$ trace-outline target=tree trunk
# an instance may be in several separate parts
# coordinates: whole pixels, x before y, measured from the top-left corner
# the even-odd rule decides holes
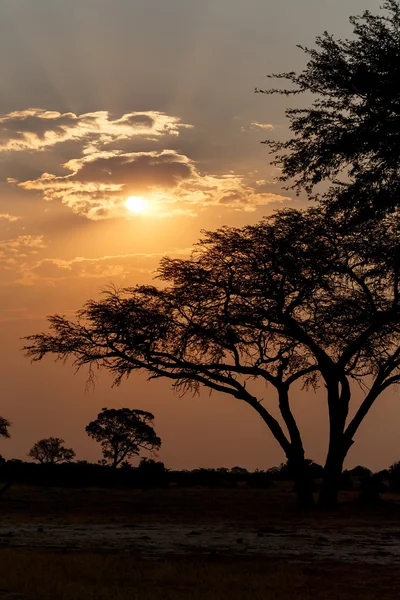
[[[338,505],[338,494],[344,459],[347,453],[340,449],[330,449],[324,469],[322,488],[319,496],[318,505],[324,508],[332,508]]]
[[[296,456],[288,459],[288,466],[292,475],[298,502],[300,508],[308,509],[314,507],[315,503],[312,491],[313,483],[309,473],[309,467],[307,462],[303,456]]]
[[[310,477],[308,464],[305,458],[305,454],[300,432],[294,417],[290,408],[289,399],[289,386],[282,383],[278,388],[280,411],[288,430],[290,437],[290,446],[286,452],[288,462],[288,466],[294,481],[299,506],[303,508],[309,508],[314,506],[314,499],[312,493],[312,481]]]
[[[330,437],[328,453],[326,463],[324,469],[322,489],[320,495],[318,503],[320,507],[327,508],[336,507],[338,500],[338,494],[343,466],[344,460],[352,442],[349,444],[344,432],[347,417],[350,398],[350,387],[346,377],[338,377],[333,373],[329,373],[329,377],[325,376],[328,392],[328,403],[330,427]]]

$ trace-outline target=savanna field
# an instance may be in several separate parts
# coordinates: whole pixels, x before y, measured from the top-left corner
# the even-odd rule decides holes
[[[0,545],[1,599],[28,598],[33,600],[136,599],[187,598],[280,599],[377,598],[394,598],[400,582],[400,495],[384,493],[382,503],[374,507],[360,505],[357,492],[342,492],[340,506],[334,511],[302,511],[297,507],[291,484],[278,481],[267,490],[206,488],[133,490],[121,489],[41,487],[17,485],[9,489],[1,499]]]

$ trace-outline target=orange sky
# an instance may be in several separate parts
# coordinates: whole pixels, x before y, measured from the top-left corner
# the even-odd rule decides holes
[[[269,135],[282,140],[287,134],[283,99],[253,94],[254,87],[269,86],[265,74],[302,67],[304,58],[296,43],[309,45],[324,28],[344,36],[350,31],[347,18],[365,8],[378,9],[375,0],[350,0],[345,3],[284,0],[278,3],[266,0],[167,0],[70,0],[66,2],[50,0],[3,0],[0,7],[0,54],[8,57],[1,67],[2,94],[0,100],[0,306],[2,398],[0,413],[13,421],[12,440],[1,442],[0,451],[4,456],[24,458],[35,439],[52,435],[63,437],[81,458],[96,460],[100,453],[96,444],[88,440],[83,428],[103,406],[131,406],[155,412],[156,428],[164,443],[160,456],[169,467],[234,466],[267,468],[284,460],[279,447],[251,409],[230,398],[205,393],[199,398],[176,398],[167,382],[148,383],[137,374],[117,389],[102,375],[93,393],[85,393],[85,376],[48,360],[33,366],[21,355],[21,337],[45,328],[45,315],[55,312],[70,315],[109,282],[125,285],[150,282],[162,254],[186,256],[204,228],[252,223],[279,207],[304,205],[275,183],[276,171],[269,166],[267,148],[259,143]],[[388,392],[367,419],[349,456],[347,465],[364,464],[381,469],[400,458],[397,423],[400,410],[392,392]],[[304,431],[307,455],[322,462],[326,444],[326,417],[323,397],[298,391],[294,405]],[[131,214],[124,204],[128,196],[139,196],[147,199],[145,214]],[[260,388],[259,394],[273,404],[273,391]]]

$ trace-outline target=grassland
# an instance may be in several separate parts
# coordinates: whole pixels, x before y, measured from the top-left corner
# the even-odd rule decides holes
[[[360,506],[350,492],[342,496],[343,503],[336,513],[305,513],[297,509],[289,486],[279,485],[267,490],[243,489],[181,489],[139,490],[51,488],[13,486],[0,502],[0,524],[4,529],[34,527],[37,534],[34,548],[22,543],[18,537],[0,536],[0,600],[15,600],[19,597],[34,600],[197,600],[201,599],[214,600],[348,600],[358,598],[365,600],[398,598],[400,588],[400,551],[398,561],[381,551],[383,561],[366,564],[361,554],[349,563],[340,560],[340,547],[334,548],[329,561],[318,558],[318,544],[323,546],[330,536],[346,533],[347,539],[351,541],[354,531],[371,533],[370,540],[380,531],[383,540],[400,541],[400,505],[396,496],[386,497],[384,503],[374,508]],[[166,526],[178,529],[201,526],[205,529],[216,527],[241,530],[270,531],[278,539],[280,529],[291,530],[294,536],[299,531],[318,532],[315,554],[288,559],[271,555],[247,554],[244,546],[239,545],[235,554],[197,551],[194,545],[188,554],[146,557],[141,556],[137,549],[97,547],[93,549],[53,545],[50,549],[41,539],[46,539],[46,530],[58,526],[72,530],[94,527],[155,529]]]
[[[143,562],[130,557],[93,554],[58,554],[41,552],[4,550],[0,550],[0,573],[1,587],[30,599],[41,600],[188,600],[353,600],[360,597],[364,600],[397,599],[400,586],[400,571],[379,567],[369,568],[363,565],[351,566],[332,564],[306,566],[268,560],[213,561],[200,559]],[[8,596],[0,592],[1,600]]]
[[[356,525],[371,526],[398,522],[400,518],[400,495],[384,494],[382,504],[370,508],[357,503],[357,492],[342,492],[339,508],[332,512],[302,511],[298,509],[291,483],[278,481],[270,490],[243,488],[229,489],[197,487],[187,488],[146,489],[142,490],[118,488],[100,489],[96,488],[52,487],[13,485],[0,502],[0,520],[5,521],[62,521],[82,523],[108,522],[112,523],[161,521],[166,522],[190,522],[199,519],[205,522],[262,523],[268,524],[291,523],[295,524],[308,523],[316,527]]]

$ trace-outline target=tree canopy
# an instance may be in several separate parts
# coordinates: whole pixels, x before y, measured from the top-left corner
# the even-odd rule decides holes
[[[324,204],[335,210],[339,209],[363,218],[384,213],[398,208],[400,193],[399,173],[400,157],[400,6],[398,0],[386,0],[383,5],[383,14],[376,14],[366,11],[360,16],[350,17],[354,35],[349,39],[337,39],[326,31],[316,39],[316,48],[300,47],[308,56],[308,63],[301,73],[289,72],[269,76],[288,82],[290,87],[256,90],[262,93],[292,95],[310,92],[315,99],[309,108],[289,108],[286,112],[293,135],[287,141],[279,142],[271,140],[266,141],[275,157],[274,163],[282,168],[281,180],[287,182],[298,191],[305,189],[310,195],[315,185],[327,180],[332,184],[328,192],[319,197]]]
[[[88,435],[101,444],[104,459],[107,461],[115,468],[124,461],[135,456],[139,455],[141,449],[152,451],[160,448],[161,444],[160,438],[156,436],[153,426],[154,414],[142,410],[125,408],[117,409],[111,409],[103,408],[96,419],[88,424],[85,429]]]
[[[56,464],[62,462],[70,462],[76,455],[72,448],[68,448],[63,445],[66,442],[62,439],[57,437],[51,437],[42,439],[35,443],[29,452],[28,456],[42,464]]]
[[[10,438],[9,428],[11,427],[11,423],[5,418],[4,417],[0,417],[0,437],[6,438]]]

